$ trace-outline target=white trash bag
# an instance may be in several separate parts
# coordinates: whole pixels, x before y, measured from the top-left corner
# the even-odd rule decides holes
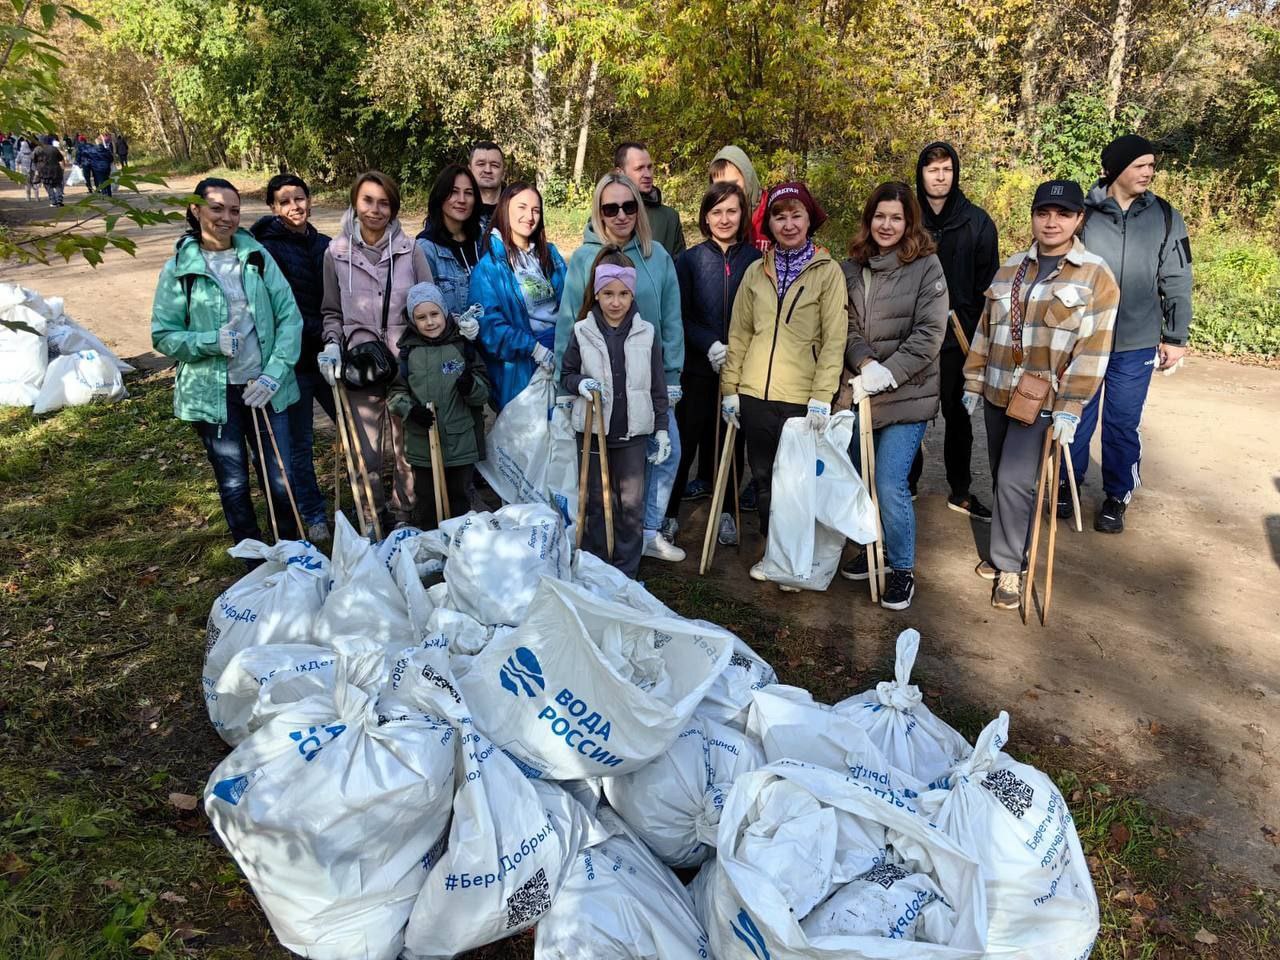
[[[603,789],[608,802],[662,862],[674,867],[695,867],[713,854],[723,802],[736,778],[764,764],[764,756],[758,744],[747,735],[709,719],[694,717],[668,750],[648,764],[625,776],[604,778]]]
[[[0,406],[32,406],[39,395],[48,364],[48,350],[46,338],[47,320],[36,311],[19,301],[0,311]]]
[[[405,596],[384,563],[379,560],[369,540],[359,535],[340,512],[335,518],[331,571],[332,585],[315,622],[314,641],[319,644],[337,648],[343,640],[374,640],[392,653],[415,643],[419,639],[409,618]]]
[[[33,413],[38,415],[56,411],[67,406],[83,406],[95,401],[112,401],[128,397],[121,374],[112,360],[93,349],[86,349],[54,358],[49,362],[40,391],[33,403]]]
[[[220,594],[212,605],[206,624],[206,650],[202,680],[211,721],[221,734],[222,708],[217,706],[216,687],[223,672],[232,659],[243,650],[256,646],[310,643],[315,620],[325,600],[329,582],[329,565],[322,553],[306,541],[282,541],[270,546],[259,541],[245,540],[228,550],[229,555],[242,559],[259,559],[262,563]]]
[[[114,366],[122,374],[126,374],[134,371],[134,367],[121,359],[100,340],[97,336],[64,313],[50,321],[47,330],[47,339],[51,354],[67,355],[82,350],[95,350]]]
[[[374,547],[375,554],[385,565],[390,572],[394,572],[397,557],[402,550],[408,550],[412,555],[419,577],[424,578],[443,572],[443,563],[448,554],[448,542],[441,530],[424,531],[418,528],[406,526],[393,530]]]
[[[840,936],[888,937],[909,941],[922,940],[933,943],[943,943],[949,938],[954,914],[934,879],[909,867],[887,862],[875,866],[847,883],[814,909],[800,924],[807,937]]]
[[[571,580],[600,599],[629,606],[643,613],[659,616],[677,616],[673,611],[650,593],[641,583],[627,576],[612,565],[586,550],[575,550],[573,558]]]
[[[212,773],[205,791],[205,809],[220,838],[247,877],[280,943],[289,950],[313,960],[393,960],[400,954],[409,913],[448,828],[457,734],[446,716],[456,693],[432,672],[406,670],[398,687],[389,683],[377,703],[368,688],[383,672],[383,653],[376,651],[338,661],[333,690],[293,704],[276,715],[235,749]],[[430,671],[431,652],[417,654]]]
[[[835,575],[845,538],[864,544],[876,540],[876,511],[848,453],[856,416],[850,411],[842,411],[830,417],[820,433],[809,428],[802,417],[785,421],[774,465],[767,548],[763,563],[765,573],[772,582],[813,590],[825,590]]]
[[[772,667],[743,641],[735,637],[734,651],[726,668],[712,685],[704,699],[695,710],[695,715],[713,720],[745,732],[750,708],[755,692],[777,683],[777,675]]]
[[[561,517],[565,527],[571,530],[576,521],[578,473],[578,454],[570,417],[572,397],[558,398],[554,376],[539,367],[526,387],[504,407],[486,436],[486,457],[476,464],[477,469],[504,503],[541,503],[553,508]]]
[[[485,625],[496,624],[519,625],[540,581],[544,576],[567,580],[570,576],[571,548],[562,519],[556,511],[542,504],[514,504],[492,513],[470,513],[453,529],[445,573],[453,608],[466,613]]]
[[[452,806],[452,820],[443,851],[430,870],[414,904],[405,935],[405,960],[442,960],[517,933],[537,923],[550,908],[579,850],[604,836],[595,820],[579,802],[557,785],[528,780],[505,754],[475,729],[463,700],[455,706],[457,784]]]
[[[960,764],[944,779],[943,788],[924,794],[918,803],[949,837],[974,849],[983,868],[990,921],[987,958],[1022,960],[1050,957],[1077,960],[1088,958],[1099,929],[1099,909],[1094,888],[1070,811],[1062,794],[1045,774],[1000,752],[1008,737],[1008,713],[1003,712],[982,731],[971,756]]]
[[[506,636],[492,638],[458,679],[480,729],[522,764],[527,775],[557,780],[573,780],[631,772],[667,750],[732,655],[734,636],[718,627],[674,618],[645,615],[631,607],[601,600],[577,585],[544,577],[521,625]]]
[[[711,954],[721,960],[977,960],[984,953],[987,916],[981,869],[971,853],[918,815],[835,772],[785,760],[746,775],[736,782],[722,813],[716,859],[703,868],[708,877],[698,879],[707,913]],[[900,867],[909,876],[920,874],[942,898],[934,916],[917,916],[926,903],[900,897],[876,898],[866,884],[893,885],[897,873],[876,869],[887,864]],[[873,934],[838,932],[870,917],[881,924]],[[826,927],[833,932],[809,935],[802,924],[811,920],[811,927]],[[917,939],[902,939],[908,929]]]
[[[914,628],[902,631],[897,640],[894,681],[882,681],[873,689],[835,704],[831,710],[865,729],[871,740],[893,766],[928,784],[939,778],[972,753],[972,747],[956,730],[935,716],[924,703],[919,687],[910,683],[910,676],[919,650],[920,634]]]
[[[537,925],[534,960],[704,960],[708,956],[706,933],[694,914],[689,896],[671,870],[662,864],[611,810],[600,810],[600,823],[615,835],[579,853],[551,909]]]
[[[214,727],[226,742],[234,746],[238,745],[275,713],[280,702],[295,702],[332,688],[337,655],[332,649],[304,643],[289,643],[247,647],[231,658],[212,689],[206,693],[206,704]],[[289,701],[273,701],[271,694],[275,688],[290,687]]]

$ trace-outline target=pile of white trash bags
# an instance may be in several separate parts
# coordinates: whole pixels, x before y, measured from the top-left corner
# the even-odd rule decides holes
[[[250,882],[281,944],[301,956],[329,960],[445,959],[533,928],[538,960],[820,960],[1088,958],[1100,923],[1093,885],[1065,800],[1048,777],[1004,754],[1009,717],[1001,712],[973,746],[930,712],[910,678],[920,639],[912,629],[899,636],[895,679],[832,706],[779,682],[772,668],[739,639],[714,623],[685,619],[592,555],[571,550],[559,508],[526,503],[446,521],[437,532],[400,529],[372,544],[338,516],[331,558],[304,542],[240,543],[231,554],[263,562],[219,596],[209,615],[203,683],[211,721],[233,749],[208,778],[203,803],[215,830]]]
[[[65,406],[84,405],[96,400],[117,400],[128,396],[121,376],[135,369],[120,359],[95,336],[64,313],[62,297],[44,298],[34,291],[13,283],[0,283],[0,406],[30,407],[35,415],[53,412]]]

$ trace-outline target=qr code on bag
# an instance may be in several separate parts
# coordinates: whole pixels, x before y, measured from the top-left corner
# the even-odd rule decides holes
[[[881,864],[864,873],[859,879],[880,884],[885,890],[890,889],[895,882],[904,878],[908,875],[904,870],[895,865],[889,864]]]
[[[1007,769],[992,770],[980,784],[989,791],[1016,817],[1021,819],[1026,811],[1032,805],[1034,792],[1032,787],[1018,778],[1015,774]]]
[[[507,915],[506,928],[511,929],[536,920],[551,908],[552,904],[545,869],[540,869],[507,899]]]
[[[752,660],[738,653],[733,653],[730,658],[728,666],[739,667],[746,670],[750,670],[753,666]]]
[[[206,655],[211,651],[217,642],[220,636],[220,628],[216,625],[212,616],[209,616],[206,627]]]

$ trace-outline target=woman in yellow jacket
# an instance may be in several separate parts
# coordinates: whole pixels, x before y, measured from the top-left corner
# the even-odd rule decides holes
[[[734,303],[721,382],[723,418],[743,431],[752,475],[757,485],[760,528],[767,536],[772,470],[784,423],[792,417],[804,417],[814,430],[824,428],[838,387],[847,333],[847,293],[842,271],[826,250],[815,245],[813,235],[828,218],[803,182],[786,182],[769,191],[763,229],[774,248],[746,269]],[[767,580],[758,562],[751,570],[752,579]]]

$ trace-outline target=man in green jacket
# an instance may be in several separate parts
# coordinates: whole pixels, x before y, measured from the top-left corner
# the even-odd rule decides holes
[[[673,259],[687,248],[678,212],[672,207],[663,204],[661,190],[655,185],[653,176],[654,164],[646,145],[638,141],[625,141],[617,145],[614,152],[615,170],[631,179],[639,189],[646,209],[653,239],[661,244]]]

